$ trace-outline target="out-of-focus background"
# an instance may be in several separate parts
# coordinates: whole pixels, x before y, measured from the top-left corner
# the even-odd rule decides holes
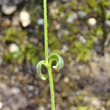
[[[65,62],[65,66],[60,72],[53,70],[54,82],[55,82],[56,110],[110,110],[110,0],[48,0],[48,19],[49,41],[49,53],[56,52],[62,56]],[[39,61],[44,59],[44,36],[43,27],[44,23],[43,16],[43,0],[0,0],[0,110],[50,110],[50,99],[49,84],[48,80],[44,81],[41,80],[36,71],[36,65]]]

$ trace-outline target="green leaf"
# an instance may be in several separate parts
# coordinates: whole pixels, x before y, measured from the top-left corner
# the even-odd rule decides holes
[[[55,61],[56,61],[56,65],[54,66],[53,67],[53,68],[60,69],[64,66],[64,62],[62,58],[57,54],[56,53],[52,53],[48,58],[49,65],[52,65],[52,62]]]
[[[42,80],[46,80],[48,78],[48,74],[43,74],[41,70],[42,69],[42,65],[46,66],[46,61],[43,60],[39,62],[36,67],[37,72],[40,76]]]

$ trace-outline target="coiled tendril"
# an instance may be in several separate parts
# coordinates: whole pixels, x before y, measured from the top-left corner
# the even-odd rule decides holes
[[[62,68],[64,64],[63,60],[58,54],[54,53],[52,53],[48,58],[48,65],[45,60],[40,61],[37,65],[36,70],[37,68],[37,73],[38,73],[42,80],[46,80],[48,78],[48,74],[43,74],[41,70],[42,70],[42,66],[44,65],[47,69],[49,69],[47,68],[52,66],[52,62],[55,61],[56,61],[56,65],[52,67],[56,69],[61,69]]]

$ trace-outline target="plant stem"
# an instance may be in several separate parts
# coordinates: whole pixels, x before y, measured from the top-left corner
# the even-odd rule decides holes
[[[51,66],[49,66],[48,69],[49,78],[50,86],[51,99],[51,110],[55,110],[55,102],[54,91],[54,87],[53,78]]]
[[[45,59],[48,66],[48,70],[49,78],[50,86],[51,100],[51,110],[55,110],[55,104],[54,91],[54,86],[52,73],[51,66],[48,65],[48,35],[47,22],[47,0],[44,0],[44,31],[45,45]]]
[[[44,29],[45,43],[45,58],[47,65],[48,63],[48,35],[47,22],[47,0],[44,0]]]

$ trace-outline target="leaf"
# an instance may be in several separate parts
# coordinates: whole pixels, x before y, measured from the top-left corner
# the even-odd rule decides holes
[[[46,80],[48,78],[48,74],[43,74],[41,70],[42,69],[42,65],[46,66],[46,62],[43,60],[39,62],[36,67],[37,72],[40,76],[42,80]]]
[[[53,66],[53,68],[60,69],[64,66],[64,62],[62,58],[57,54],[56,53],[53,53],[49,56],[48,61],[50,66],[54,60],[55,62],[56,60],[56,64],[57,65]]]

